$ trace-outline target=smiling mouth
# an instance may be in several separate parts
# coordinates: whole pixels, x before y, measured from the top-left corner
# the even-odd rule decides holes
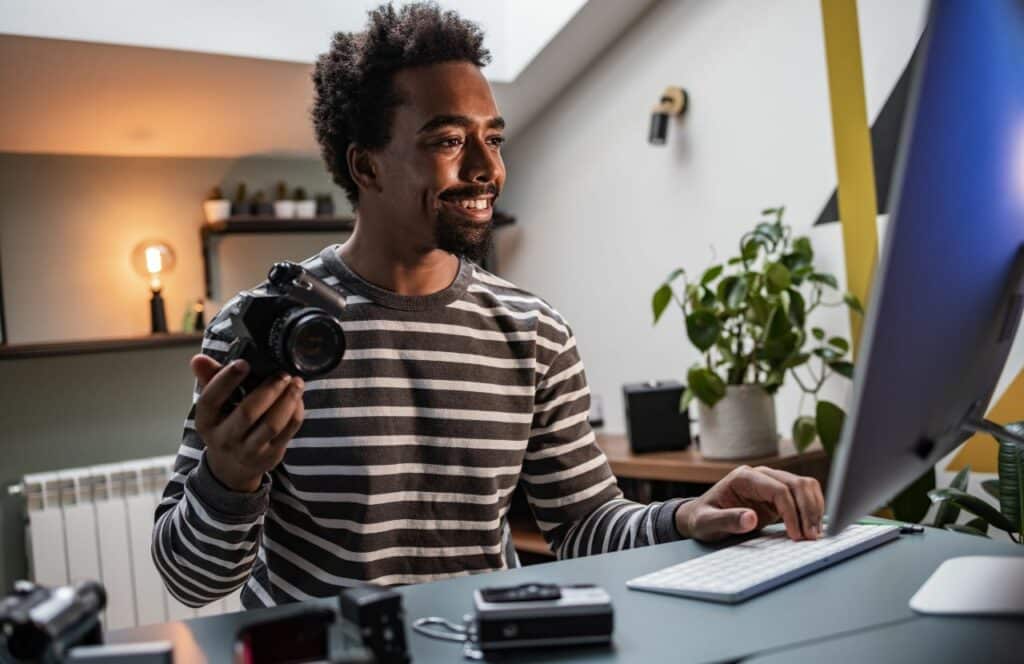
[[[442,204],[447,208],[462,216],[477,220],[489,220],[493,212],[493,196],[482,196],[484,197],[464,198],[453,198],[441,199]]]

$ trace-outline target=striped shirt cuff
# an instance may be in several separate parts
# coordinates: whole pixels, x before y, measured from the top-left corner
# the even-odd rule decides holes
[[[204,449],[199,463],[189,475],[187,482],[190,489],[208,511],[216,518],[227,523],[244,523],[254,521],[265,513],[269,506],[270,476],[265,473],[257,490],[251,493],[234,491],[228,488],[215,477],[209,468]]]
[[[662,543],[676,541],[684,539],[677,529],[675,516],[680,506],[685,503],[695,499],[696,498],[678,498],[665,501],[659,509],[655,518],[654,530],[657,543]]]

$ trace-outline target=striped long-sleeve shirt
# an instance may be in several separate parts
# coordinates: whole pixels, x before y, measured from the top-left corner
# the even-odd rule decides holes
[[[347,308],[342,322],[347,344],[343,361],[330,375],[305,383],[305,419],[281,462],[254,493],[231,492],[212,475],[205,461],[203,441],[194,429],[194,404],[186,422],[175,468],[156,513],[152,556],[170,592],[187,605],[198,607],[243,587],[242,604],[251,608],[331,595],[356,581],[389,585],[414,583],[518,566],[506,518],[513,490],[521,483],[537,523],[551,548],[560,559],[679,539],[673,520],[678,501],[643,505],[625,500],[588,423],[589,391],[573,333],[562,317],[545,302],[463,259],[451,286],[428,296],[403,296],[367,283],[345,265],[335,244],[303,264],[346,297]],[[227,305],[206,330],[202,351],[222,362],[232,339]]]

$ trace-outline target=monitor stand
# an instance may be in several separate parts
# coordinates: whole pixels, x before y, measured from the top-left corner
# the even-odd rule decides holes
[[[1024,616],[1024,556],[966,556],[952,558],[943,562],[909,601],[910,608],[919,613],[931,615],[998,616]],[[1024,437],[1011,432],[997,424],[980,418],[964,421],[964,429],[978,433],[988,433],[999,439],[1024,446]]]

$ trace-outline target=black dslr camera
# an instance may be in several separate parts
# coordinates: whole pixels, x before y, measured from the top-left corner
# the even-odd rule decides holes
[[[229,313],[235,339],[230,346],[226,363],[241,358],[250,364],[250,372],[232,399],[233,406],[270,376],[283,372],[306,379],[319,377],[333,370],[340,362],[345,350],[345,340],[341,324],[338,319],[346,305],[343,296],[299,265],[291,262],[278,262],[269,270],[266,292],[250,291],[243,293]]]
[[[106,592],[99,583],[88,581],[73,587],[67,586],[51,589],[39,586],[27,581],[17,581],[12,594],[0,600],[0,632],[5,638],[5,646],[0,640],[0,661],[9,662],[8,655],[13,661],[38,662],[62,662],[76,646],[102,644],[102,631],[99,616],[106,603]]]

